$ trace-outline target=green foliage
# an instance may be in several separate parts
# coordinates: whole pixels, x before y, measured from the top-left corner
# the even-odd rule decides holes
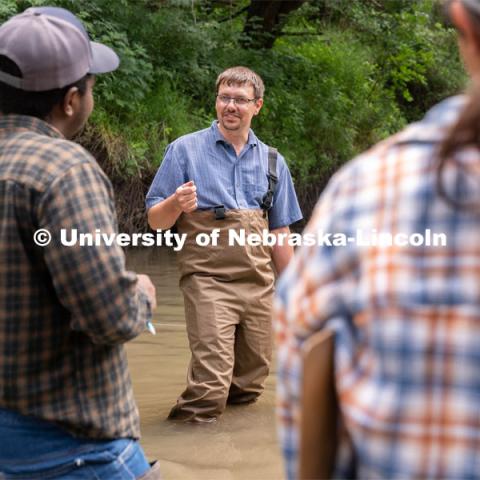
[[[76,14],[83,22],[92,39],[112,46],[121,59],[121,68],[113,75],[104,75],[99,77],[96,95],[101,106],[116,115],[123,115],[127,112],[136,111],[141,105],[154,83],[154,68],[145,47],[134,37],[129,36],[124,24],[126,13],[135,7],[127,0],[50,0],[46,3],[52,6],[64,7]],[[18,2],[18,11],[22,11],[29,6],[40,6],[45,5],[45,0],[26,0]]]
[[[95,109],[90,122],[103,141],[103,145],[106,151],[103,155],[107,164],[107,169],[118,175],[141,175],[143,171],[150,171],[159,167],[166,147],[174,139],[191,131],[206,127],[210,120],[201,110],[192,109],[190,98],[176,91],[174,86],[165,79],[162,83],[158,83],[156,89],[150,92],[143,103],[134,111],[120,116],[113,116],[102,108]],[[83,140],[88,144],[92,140],[89,136]]]
[[[402,118],[391,97],[373,81],[376,69],[370,61],[369,52],[350,35],[340,34],[332,30],[319,39],[293,45],[291,41],[281,41],[278,45],[279,60],[285,67],[281,77],[277,77],[270,94],[272,98],[268,119],[275,131],[272,142],[280,142],[297,174],[303,179],[314,172],[318,176],[332,170],[359,151],[391,132],[402,126]]]
[[[375,61],[380,68],[378,77],[385,87],[393,93],[407,120],[411,121],[417,118],[438,99],[458,91],[465,80],[457,51],[454,32],[442,25],[442,18],[437,8],[439,3],[432,0],[413,1],[399,0],[391,0],[384,3],[384,9],[374,8],[371,3],[354,2],[347,14],[347,27],[357,32],[357,36],[373,47]]]
[[[48,0],[50,5],[64,6],[78,15],[85,23],[92,38],[112,46],[122,59],[118,72],[99,77],[95,91],[97,106],[83,140],[109,164],[107,170],[126,177],[151,175],[161,162],[166,145],[181,135],[208,126],[215,117],[214,102],[216,76],[225,68],[239,64],[251,67],[263,77],[266,85],[265,106],[253,127],[262,140],[278,147],[287,159],[299,185],[324,184],[334,170],[357,153],[402,127],[407,122],[421,117],[427,109],[443,97],[458,92],[466,80],[459,60],[453,31],[442,25],[436,0],[310,0],[289,16],[280,36],[271,50],[258,51],[242,48],[242,33],[249,0],[230,2],[179,0]],[[44,0],[2,0],[0,4],[0,21],[31,5],[42,5]]]
[[[14,0],[2,0],[2,3],[0,3],[0,22],[2,22],[17,12],[17,2]]]

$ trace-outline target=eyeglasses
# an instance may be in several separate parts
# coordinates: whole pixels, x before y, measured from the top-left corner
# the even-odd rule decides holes
[[[257,100],[256,98],[250,99],[243,97],[230,97],[226,95],[217,95],[217,97],[218,101],[224,105],[228,105],[232,100],[234,104],[238,106],[245,106],[249,103],[251,102],[255,102]]]

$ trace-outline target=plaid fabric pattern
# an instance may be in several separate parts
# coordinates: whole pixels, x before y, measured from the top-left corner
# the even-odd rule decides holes
[[[306,232],[342,232],[353,236],[357,230],[412,234],[430,231],[447,235],[447,246],[359,246],[353,242],[344,247],[301,247],[277,287],[276,324],[279,353],[278,414],[281,440],[290,479],[297,476],[299,402],[302,371],[300,349],[305,339],[315,331],[328,328],[336,331],[335,375],[343,421],[355,453],[358,478],[438,478],[461,479],[480,478],[480,213],[451,207],[438,195],[436,181],[436,148],[457,118],[466,99],[454,97],[434,107],[421,122],[414,124],[349,163],[334,176],[318,203]],[[442,180],[448,193],[458,200],[480,200],[478,177],[480,153],[470,148],[457,155],[462,167],[448,165]],[[342,445],[337,474],[343,478],[348,468],[346,445]]]
[[[111,184],[94,159],[80,146],[64,139],[58,131],[43,121],[30,117],[10,115],[0,118],[0,304],[0,406],[60,424],[75,435],[96,438],[139,437],[139,418],[132,391],[123,344],[143,331],[151,313],[146,295],[137,286],[136,274],[125,270],[124,254],[118,246],[62,246],[59,239],[60,229],[77,229],[80,233],[116,232],[117,228]],[[37,247],[33,241],[33,233],[40,228],[49,229],[53,239],[48,247]]]

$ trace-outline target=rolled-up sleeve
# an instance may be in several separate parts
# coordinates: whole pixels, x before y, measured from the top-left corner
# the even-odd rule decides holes
[[[166,199],[174,193],[176,189],[187,181],[184,174],[181,166],[182,162],[182,155],[178,152],[179,148],[178,142],[174,142],[167,147],[163,161],[154,178],[146,197],[146,209],[148,210],[155,205]]]
[[[71,314],[71,329],[85,333],[96,344],[116,344],[128,341],[143,331],[147,321],[151,319],[151,307],[146,295],[137,284],[137,274],[126,270],[124,253],[116,243],[109,240],[118,233],[111,184],[97,165],[87,161],[73,166],[59,178],[54,181],[43,195],[38,207],[39,227],[49,230],[53,240],[43,251],[45,262],[51,276],[54,288],[60,302]],[[81,234],[103,235],[101,242],[92,246],[80,246],[78,239]],[[77,234],[77,242],[70,246],[66,243],[72,243]]]

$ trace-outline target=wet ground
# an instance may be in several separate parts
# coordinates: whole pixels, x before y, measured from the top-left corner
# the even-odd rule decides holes
[[[129,269],[149,274],[156,285],[158,305],[154,319],[157,335],[143,334],[127,346],[129,362],[135,394],[140,411],[142,426],[142,443],[148,457],[160,460],[165,480],[188,480],[192,479],[207,480],[280,480],[284,478],[282,463],[277,441],[274,411],[275,365],[267,382],[266,390],[258,402],[250,406],[229,407],[216,424],[204,425],[175,424],[165,420],[178,395],[184,388],[189,355],[183,308],[183,299],[178,287],[178,274],[173,253],[167,248],[130,250],[127,256]]]

